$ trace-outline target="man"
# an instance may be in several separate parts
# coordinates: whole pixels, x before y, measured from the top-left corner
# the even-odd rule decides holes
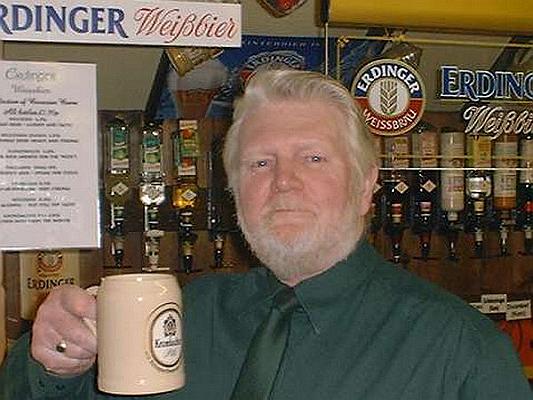
[[[233,124],[228,133],[224,156],[225,165],[236,202],[239,223],[250,246],[265,266],[245,274],[203,277],[185,287],[185,351],[187,382],[185,388],[153,398],[203,400],[211,399],[372,400],[471,400],[532,399],[531,392],[509,340],[485,317],[456,298],[384,261],[362,238],[377,171],[371,140],[359,117],[350,94],[340,85],[317,74],[297,71],[274,71],[258,73],[248,84],[245,94],[236,106]],[[80,318],[95,318],[94,300],[77,287],[64,287],[52,292],[40,309],[34,324],[30,350],[27,337],[14,348],[0,378],[4,399],[107,399],[113,397],[96,391],[94,383],[95,340]],[[281,358],[267,384],[254,369],[256,383],[266,394],[246,395],[259,389],[250,386],[246,374],[267,359],[254,352],[266,320],[281,290],[295,295],[297,304],[283,317],[290,328],[283,343]],[[62,340],[67,346],[57,349]]]

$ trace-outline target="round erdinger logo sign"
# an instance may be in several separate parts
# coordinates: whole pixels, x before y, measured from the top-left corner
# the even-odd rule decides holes
[[[404,62],[387,59],[372,62],[362,67],[354,79],[351,91],[355,99],[359,104],[368,128],[375,134],[387,136],[393,136],[402,134],[413,128],[422,117],[425,102],[423,81],[416,70]]]

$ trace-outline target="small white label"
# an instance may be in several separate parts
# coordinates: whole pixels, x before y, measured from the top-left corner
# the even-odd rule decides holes
[[[166,370],[173,370],[179,367],[182,359],[182,321],[179,306],[174,303],[167,303],[154,310],[150,318],[149,327],[149,353],[151,361],[156,367]]]
[[[197,195],[197,194],[192,190],[188,189],[184,191],[181,196],[187,201],[191,201],[198,196]]]
[[[122,182],[118,182],[115,186],[112,187],[112,192],[119,195],[119,196],[123,196],[124,194],[128,192],[129,188],[127,185]]]
[[[481,296],[481,302],[483,305],[483,313],[487,314],[498,313],[505,313],[507,310],[507,294],[485,294]]]
[[[531,300],[524,300],[520,301],[511,301],[507,302],[506,320],[509,321],[514,320],[531,319],[532,315],[531,310]]]

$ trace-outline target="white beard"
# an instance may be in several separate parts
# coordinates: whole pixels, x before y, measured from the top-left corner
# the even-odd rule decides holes
[[[238,207],[237,216],[242,231],[252,250],[261,262],[274,273],[280,281],[293,285],[305,279],[323,272],[348,256],[355,247],[364,230],[364,226],[357,226],[356,221],[358,220],[353,203],[346,211],[345,216],[341,221],[332,221],[325,226],[315,225],[311,228],[301,232],[286,240],[282,240],[270,230],[266,222],[254,231],[249,230]]]

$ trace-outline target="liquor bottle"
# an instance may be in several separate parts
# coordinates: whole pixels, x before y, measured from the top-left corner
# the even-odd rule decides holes
[[[217,232],[215,235],[213,242],[214,242],[214,268],[217,269],[224,267],[224,249],[225,241],[224,237],[221,232]]]
[[[530,133],[520,139],[520,167],[521,167],[518,186],[518,224],[524,233],[524,250],[526,254],[533,255],[533,134]]]
[[[488,223],[488,216],[490,211],[489,204],[492,191],[492,180],[490,175],[485,169],[491,167],[491,138],[486,136],[468,136],[467,141],[468,167],[475,168],[468,171],[466,179],[467,209],[467,218],[466,225],[467,231],[473,233],[475,245],[475,253],[476,257],[480,258],[484,256],[484,236]]]
[[[495,160],[494,164],[496,169],[493,175],[494,181],[494,188],[493,205],[497,215],[496,219],[498,226],[500,241],[500,254],[505,257],[508,253],[508,234],[514,224],[514,219],[512,213],[516,206],[516,198],[517,190],[516,173],[518,149],[518,142],[516,134],[503,134],[494,142],[494,156]]]
[[[381,169],[383,165],[382,154],[383,153],[382,148],[383,143],[381,137],[377,135],[372,135],[375,150],[378,157],[378,163],[379,173],[373,189],[373,195],[369,213],[370,215],[370,232],[369,239],[372,244],[375,244],[377,235],[382,226],[383,221],[382,220],[383,182],[382,182],[384,173]]]
[[[182,271],[188,274],[196,271],[195,267],[193,254],[194,250],[194,244],[197,239],[197,236],[193,229],[192,213],[192,209],[188,208],[180,213],[180,234],[182,267]]]
[[[125,121],[117,116],[107,124],[107,171],[105,179],[105,191],[106,197],[109,203],[110,215],[109,231],[111,235],[111,252],[113,256],[115,267],[119,268],[123,266],[125,229],[124,230],[125,214],[125,207],[131,193],[130,186],[129,128]]]
[[[465,194],[464,181],[464,175],[465,135],[462,131],[447,127],[443,127],[440,133],[441,163],[441,198],[440,202],[444,229],[448,244],[448,252],[450,260],[457,260],[457,256],[456,245],[459,232],[462,228],[461,219],[461,215],[464,209]]]
[[[5,356],[7,344],[6,323],[6,303],[5,299],[4,276],[3,255],[0,251],[0,366]]]
[[[172,202],[173,206],[176,210],[179,228],[178,235],[181,260],[181,271],[187,273],[195,271],[193,255],[194,253],[194,246],[197,236],[194,232],[194,223],[193,218],[199,192],[197,181],[197,172],[196,165],[197,159],[200,153],[198,133],[198,122],[195,120],[180,120],[178,123],[178,129],[172,134],[173,164],[174,185],[172,192]]]
[[[173,205],[176,210],[179,228],[178,231],[179,252],[181,260],[181,267],[180,272],[184,272],[188,274],[196,271],[194,260],[194,245],[197,239],[197,236],[194,231],[194,222],[193,217],[198,197],[199,189],[194,181],[182,179],[174,186],[173,195]]]
[[[160,228],[159,217],[159,207],[165,200],[165,189],[163,181],[162,158],[162,130],[161,126],[153,122],[149,122],[143,128],[142,133],[141,156],[141,179],[139,191],[139,198],[144,207],[144,239],[146,263],[143,263],[143,270],[148,272],[168,270],[168,267],[160,266],[159,257],[160,242],[165,232]]]
[[[385,166],[388,170],[383,179],[383,189],[385,200],[385,214],[384,230],[386,234],[390,236],[392,247],[392,259],[394,263],[402,263],[402,253],[401,244],[404,231],[407,225],[407,212],[409,201],[409,191],[410,187],[405,169],[409,167],[409,142],[407,136],[403,135],[402,136],[390,137],[385,138],[385,150],[387,157],[385,162]]]
[[[221,142],[216,139],[212,141],[211,148],[207,155],[208,166],[207,209],[207,227],[209,235],[209,239],[213,244],[213,269],[219,269],[224,267],[224,258],[225,234],[221,228],[221,216],[218,207],[222,207],[223,197],[221,193],[223,185],[222,179],[218,179],[215,175],[215,163],[220,160],[221,146]]]
[[[432,230],[435,223],[435,217],[437,208],[438,194],[438,173],[434,168],[438,168],[438,134],[436,128],[423,120],[414,129],[411,136],[413,160],[413,166],[419,168],[414,175],[413,184],[411,185],[413,197],[413,229],[414,233],[419,235],[420,239],[421,255],[424,260],[428,258],[430,250]]]

